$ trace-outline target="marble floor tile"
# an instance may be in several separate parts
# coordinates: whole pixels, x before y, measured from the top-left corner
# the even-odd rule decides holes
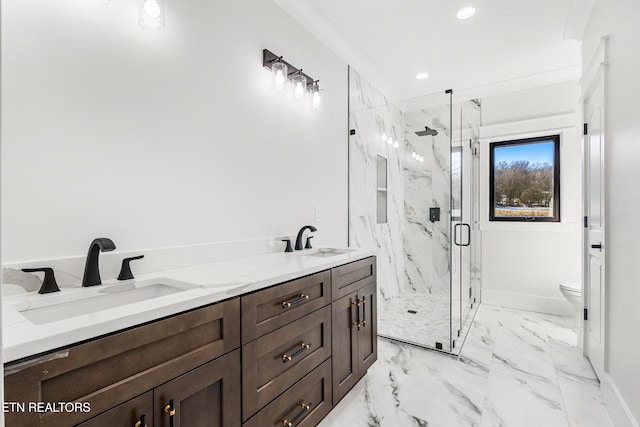
[[[542,314],[482,305],[477,312],[459,356],[445,354],[385,339],[379,337],[378,360],[369,370],[367,374],[321,423],[320,427],[407,427],[422,426],[464,427],[468,426],[499,427],[613,427],[612,422],[600,396],[599,383],[589,363],[575,346],[577,341],[572,319]]]
[[[601,398],[598,379],[589,380],[585,380],[559,373],[558,378],[568,421],[570,427],[614,427],[608,412]]]
[[[514,375],[507,375],[497,372],[491,372],[487,388],[481,424],[482,427],[514,426],[521,427],[567,427],[568,423],[566,418],[561,394],[558,385],[552,383],[531,378],[528,374],[515,373]]]

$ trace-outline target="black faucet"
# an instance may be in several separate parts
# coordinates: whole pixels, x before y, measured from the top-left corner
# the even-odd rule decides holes
[[[101,284],[98,261],[100,252],[102,251],[107,252],[116,249],[115,245],[109,238],[95,238],[92,242],[89,248],[82,282],[82,286],[87,287]]]
[[[297,235],[295,247],[295,250],[303,250],[303,242],[302,240],[304,231],[308,229],[312,232],[316,232],[317,230],[314,226],[308,225],[302,227],[299,231]]]

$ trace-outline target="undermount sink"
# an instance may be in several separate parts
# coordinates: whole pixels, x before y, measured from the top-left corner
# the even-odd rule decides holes
[[[48,302],[32,301],[25,303],[19,303],[15,305],[16,309],[31,322],[36,325],[45,324],[78,316],[102,311],[143,301],[147,301],[195,288],[197,287],[187,283],[170,280],[158,280],[138,283],[132,282],[113,285],[109,286],[103,285],[93,288],[83,289],[67,298],[62,295],[57,295]]]
[[[355,249],[348,249],[340,248],[342,249],[334,248],[320,248],[315,251],[316,252],[305,254],[305,256],[322,257],[330,257],[344,254],[349,253],[355,251]]]

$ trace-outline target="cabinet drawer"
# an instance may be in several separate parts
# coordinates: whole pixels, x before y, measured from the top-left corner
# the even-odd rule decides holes
[[[25,402],[35,401],[50,402],[88,402],[91,406],[91,413],[7,413],[7,424],[13,427],[28,426],[45,426],[49,427],[73,425],[116,406],[217,357],[239,347],[239,300],[234,299],[140,326],[69,348],[67,357],[44,362],[5,377],[5,396],[8,401]]]
[[[331,275],[329,270],[318,273],[268,288],[254,293],[241,298],[242,314],[242,343],[244,344],[266,334],[324,306],[331,302]]]
[[[257,411],[295,383],[317,366],[331,356],[331,307],[327,306],[252,342],[243,346],[243,358],[242,362],[243,370],[242,380],[243,408],[243,420],[247,419]]]
[[[331,269],[332,295],[333,302],[369,284],[376,282],[376,257],[371,257],[357,261]]]
[[[145,425],[148,427],[153,427],[153,393],[150,391],[144,394],[122,404],[81,424],[76,427],[102,427],[129,426],[133,427],[144,416]]]
[[[329,359],[311,372],[301,380],[249,420],[243,424],[243,427],[281,427],[285,425],[285,420],[291,422],[293,427],[315,427],[326,415],[332,408],[331,385],[331,360]]]

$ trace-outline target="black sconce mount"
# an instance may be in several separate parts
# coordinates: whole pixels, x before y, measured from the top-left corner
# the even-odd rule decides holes
[[[267,49],[263,49],[263,67],[271,71],[273,63],[281,62],[287,65],[288,73],[287,80],[290,81],[293,76],[298,75],[302,75],[306,77],[307,81],[307,85],[306,89],[311,90],[315,82],[317,84],[318,81],[302,71],[302,69],[294,66],[277,55],[273,53]]]

